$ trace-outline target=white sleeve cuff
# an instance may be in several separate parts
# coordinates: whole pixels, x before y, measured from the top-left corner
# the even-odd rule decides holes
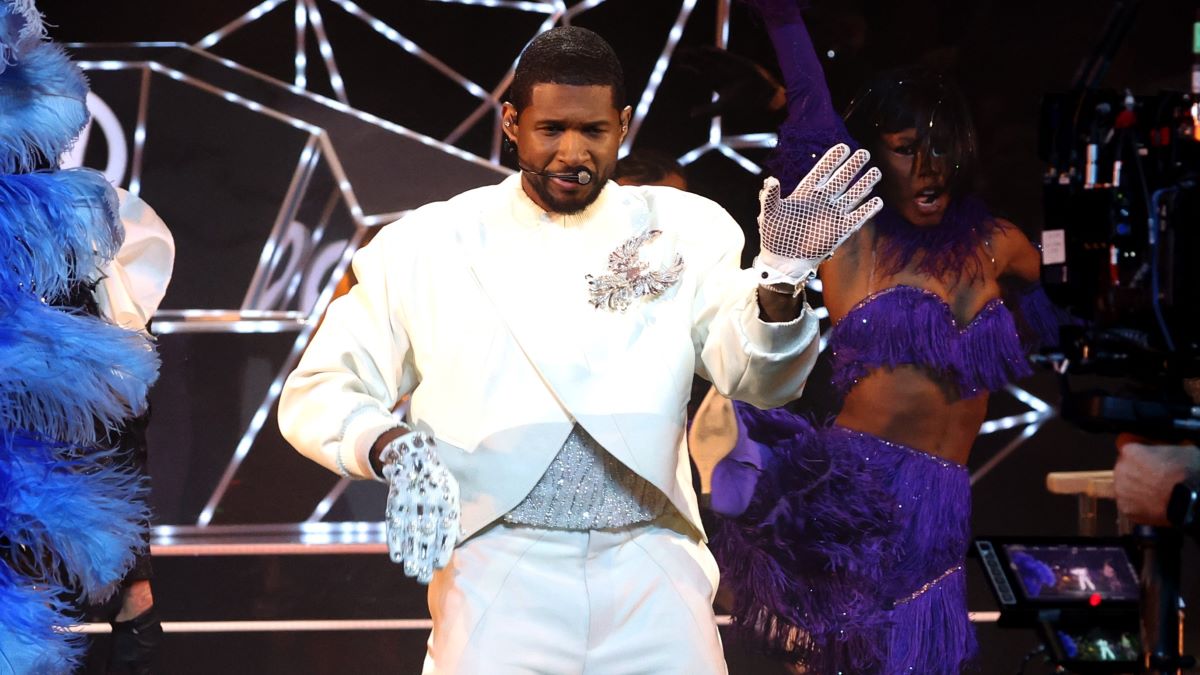
[[[783,358],[792,356],[803,351],[812,339],[817,322],[810,308],[806,304],[795,319],[784,323],[763,322],[759,317],[759,309],[757,301],[753,298],[743,309],[739,323],[747,353],[772,358]]]
[[[377,479],[370,463],[370,453],[375,442],[384,433],[401,425],[389,414],[365,409],[358,414],[353,416],[347,421],[341,441],[336,447],[336,462],[339,472],[347,477]]]
[[[763,285],[770,285],[782,283],[797,285],[804,283],[813,278],[820,261],[794,258],[788,258],[776,255],[764,249],[760,249],[759,255],[755,258],[753,266],[759,283]]]

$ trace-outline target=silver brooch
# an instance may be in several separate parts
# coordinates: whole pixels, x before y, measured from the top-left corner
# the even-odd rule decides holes
[[[677,281],[684,267],[684,261],[680,255],[676,254],[672,263],[657,270],[649,270],[649,264],[639,259],[638,254],[640,248],[660,235],[662,230],[650,230],[627,240],[609,255],[609,273],[596,277],[590,274],[586,276],[589,287],[590,301],[593,306],[623,312],[636,299],[645,296],[657,296]]]

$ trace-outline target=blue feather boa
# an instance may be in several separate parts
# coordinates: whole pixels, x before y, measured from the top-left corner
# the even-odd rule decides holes
[[[74,671],[86,648],[86,636],[64,629],[74,623],[68,599],[77,596],[98,601],[111,595],[134,559],[134,551],[150,513],[144,502],[144,481],[134,474],[113,465],[110,452],[84,452],[6,431],[0,435],[0,540],[5,549],[0,555],[0,673],[64,673]],[[16,570],[6,560],[26,563]]]
[[[85,636],[67,631],[71,598],[101,600],[113,592],[133,560],[149,515],[142,478],[118,466],[113,453],[96,447],[128,417],[145,409],[147,389],[157,377],[158,361],[149,338],[86,314],[46,304],[95,279],[123,243],[115,193],[100,174],[86,170],[30,172],[36,165],[54,165],[86,122],[86,80],[59,47],[43,42],[44,28],[33,0],[0,0],[0,539],[0,673],[69,672],[77,668],[86,645]]]
[[[61,171],[8,175],[0,174],[0,260],[6,261],[0,268],[0,288],[25,288],[41,298],[61,297],[73,284],[98,279],[101,265],[115,255],[123,242],[124,232],[117,217],[118,207],[116,192],[101,173],[90,169],[73,169]]]
[[[5,0],[0,3],[0,73],[18,61],[28,49],[38,44],[47,35],[41,13],[36,8],[34,0]]]
[[[82,72],[57,45],[42,43],[28,50],[17,63],[0,72],[0,142],[0,173],[26,172],[41,166],[57,165],[59,157],[70,147],[88,120],[86,101],[88,87]]]
[[[60,627],[70,624],[67,614],[70,608],[59,595],[48,588],[32,586],[0,560],[0,607],[4,608],[0,613],[0,673],[69,673],[82,657],[86,644],[86,635],[62,631]]]
[[[0,424],[6,430],[30,430],[41,438],[92,446],[98,439],[98,429],[113,430],[126,418],[144,412],[147,390],[156,378],[158,362],[151,341],[142,334],[126,330],[96,318],[57,309],[0,288]]]
[[[98,601],[110,596],[135,557],[129,542],[138,542],[149,512],[144,500],[144,483],[136,474],[114,462],[111,452],[85,452],[19,435],[0,435],[0,499],[7,507],[0,515],[0,530],[6,535],[9,559],[31,558],[38,566],[26,575],[37,584],[60,590],[77,589],[86,599]]]

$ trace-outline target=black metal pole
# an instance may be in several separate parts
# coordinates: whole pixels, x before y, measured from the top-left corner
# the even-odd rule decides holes
[[[1168,675],[1179,675],[1183,664],[1181,652],[1180,593],[1182,534],[1175,529],[1140,526],[1137,530],[1139,545],[1143,553],[1142,576],[1142,622],[1141,631],[1145,654],[1144,666],[1147,672]]]

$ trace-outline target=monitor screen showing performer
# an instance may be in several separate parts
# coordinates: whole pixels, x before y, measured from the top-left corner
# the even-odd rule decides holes
[[[1029,600],[1056,602],[1083,600],[1095,605],[1103,601],[1137,601],[1139,594],[1137,576],[1124,549],[1116,545],[1026,544],[1011,543],[1003,546],[1013,576],[1017,578],[1022,594]]]

